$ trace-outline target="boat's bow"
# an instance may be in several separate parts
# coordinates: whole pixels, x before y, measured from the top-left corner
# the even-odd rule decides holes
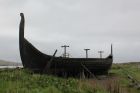
[[[42,53],[38,50],[29,42],[24,38],[24,26],[25,22],[24,15],[23,13],[20,13],[21,19],[19,29],[19,44],[20,54],[23,66],[26,68],[32,69],[33,70],[37,70],[35,71],[39,70],[43,70],[43,66],[44,68],[45,66],[50,59],[51,57]]]

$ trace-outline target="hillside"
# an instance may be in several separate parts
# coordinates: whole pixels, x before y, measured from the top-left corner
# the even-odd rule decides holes
[[[12,62],[1,60],[0,61],[0,66],[18,66],[16,65],[20,66],[23,64],[20,63]]]

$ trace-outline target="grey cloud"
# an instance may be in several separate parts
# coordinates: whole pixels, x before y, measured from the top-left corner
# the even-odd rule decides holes
[[[16,62],[20,62],[19,48],[18,43],[18,38],[12,37],[8,37],[6,36],[2,37],[4,36],[0,36],[0,59],[7,60],[15,61]]]
[[[140,44],[140,40],[139,36],[140,32],[140,17],[139,19],[140,13],[140,1],[138,0],[104,0],[106,1],[100,0],[42,0],[1,0],[0,3],[0,37],[1,37],[0,41],[1,45],[0,50],[4,52],[0,52],[0,58],[3,59],[15,61],[20,61],[19,53],[18,48],[18,29],[20,18],[19,13],[24,11],[26,22],[25,30],[25,35],[27,39],[33,43],[38,49],[45,53],[52,54],[57,47],[58,51],[57,56],[61,55],[63,51],[60,46],[64,44],[71,45],[67,52],[70,52],[72,57],[85,57],[83,49],[86,48],[91,48],[89,56],[92,57],[97,57],[100,55],[96,52],[99,50],[105,50],[104,56],[107,56],[110,52],[110,44],[113,43],[114,49],[115,62],[124,61],[139,61],[140,59],[137,55],[140,55],[139,48]],[[4,50],[12,51],[7,54]],[[11,48],[9,45],[9,41],[12,46]]]

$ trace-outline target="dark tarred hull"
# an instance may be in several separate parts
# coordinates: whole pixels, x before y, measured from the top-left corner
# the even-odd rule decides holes
[[[113,60],[112,52],[111,55],[106,58],[73,58],[72,58],[54,57],[52,61],[51,62],[49,69],[49,73],[59,75],[63,75],[65,74],[73,76],[79,75],[83,70],[82,64],[91,72],[95,74],[107,74],[112,64]],[[42,73],[50,60],[51,60],[52,56],[51,55],[47,55],[42,53],[38,50],[29,42],[24,38],[24,16],[21,12],[21,19],[19,31],[19,38],[20,54],[21,58],[24,68],[27,68],[33,70],[34,72],[38,72]],[[85,74],[89,74],[86,72],[85,70]]]

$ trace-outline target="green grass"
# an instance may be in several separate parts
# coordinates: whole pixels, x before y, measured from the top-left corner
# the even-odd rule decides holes
[[[138,66],[138,64],[113,64],[112,68],[108,77],[102,80],[90,79],[86,79],[62,78],[49,75],[45,75],[35,74],[28,70],[24,69],[0,69],[0,93],[140,93],[140,90],[138,90],[135,88],[129,87],[130,81],[129,81],[124,73],[124,69],[131,75],[135,78],[140,81],[140,69]]]
[[[111,73],[112,73],[117,77],[119,78],[119,81],[121,88],[125,89],[127,92],[128,93],[140,93],[140,89],[139,91],[138,89],[134,87],[130,87],[131,82],[127,77],[126,73],[130,75],[137,80],[140,81],[140,67],[139,69],[140,63],[125,63],[123,64],[113,64],[112,68],[110,72]]]
[[[31,72],[27,70],[19,69],[9,69],[5,70],[1,70],[0,73],[0,93],[106,93],[105,91],[99,88],[94,88],[92,87],[80,80],[71,78],[66,79],[52,76],[44,75],[34,74]]]

